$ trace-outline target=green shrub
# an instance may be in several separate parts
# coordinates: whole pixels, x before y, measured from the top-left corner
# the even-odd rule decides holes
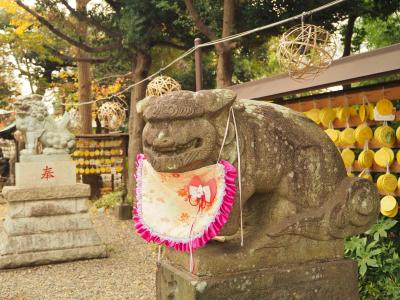
[[[133,200],[131,196],[127,195],[125,199],[125,203],[128,204],[132,205],[133,204]]]
[[[101,198],[100,198],[94,202],[95,207],[97,208],[101,208],[103,207],[107,209],[109,208],[113,208],[116,205],[121,202],[122,197],[121,192],[114,192],[103,195]]]
[[[356,260],[358,264],[359,272],[359,283],[360,295],[362,299],[400,299],[400,260],[399,256],[400,250],[399,225],[397,221],[389,218],[382,217],[372,228],[362,235],[350,237],[345,243],[345,255]]]

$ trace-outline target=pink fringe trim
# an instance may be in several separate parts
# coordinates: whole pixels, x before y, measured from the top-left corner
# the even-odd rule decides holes
[[[221,160],[219,163],[223,165],[225,172],[225,190],[222,202],[218,214],[215,219],[204,232],[202,235],[192,240],[192,250],[203,246],[211,239],[216,236],[227,221],[234,202],[234,198],[236,193],[236,188],[235,181],[237,174],[236,168],[227,161]],[[141,171],[144,158],[144,154],[138,154],[136,160],[136,174],[135,176],[137,184],[136,189],[136,203],[133,209],[133,220],[135,223],[135,228],[137,232],[142,238],[148,242],[153,242],[159,244],[163,244],[178,251],[190,252],[190,242],[181,242],[173,241],[155,234],[145,225],[140,214],[141,210],[141,204],[142,200],[141,197],[142,193],[141,189],[142,183]]]

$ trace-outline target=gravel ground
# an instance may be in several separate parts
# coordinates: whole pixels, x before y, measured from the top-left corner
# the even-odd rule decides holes
[[[96,214],[93,217],[96,229],[102,239],[109,249],[110,257],[105,259],[90,260],[27,268],[0,271],[0,299],[12,299],[16,300],[35,299],[49,299],[53,300],[70,299],[105,299],[109,300],[118,299],[155,299],[155,285],[156,255],[153,248],[141,240],[134,232],[131,221],[119,221],[113,216],[106,213]],[[4,206],[0,204],[0,220]]]

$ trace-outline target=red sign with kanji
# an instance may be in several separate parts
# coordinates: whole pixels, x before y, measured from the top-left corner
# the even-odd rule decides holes
[[[41,178],[42,180],[46,180],[48,181],[50,179],[55,177],[54,174],[53,168],[52,168],[47,165],[46,166],[46,167],[42,169],[42,174]]]

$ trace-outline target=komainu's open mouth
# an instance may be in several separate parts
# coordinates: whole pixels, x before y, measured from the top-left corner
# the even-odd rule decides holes
[[[202,143],[202,139],[198,138],[196,138],[185,144],[170,146],[172,147],[160,147],[149,145],[145,145],[150,148],[151,148],[152,151],[160,154],[161,155],[171,156],[180,154],[185,152],[189,150],[195,149],[201,147]]]

